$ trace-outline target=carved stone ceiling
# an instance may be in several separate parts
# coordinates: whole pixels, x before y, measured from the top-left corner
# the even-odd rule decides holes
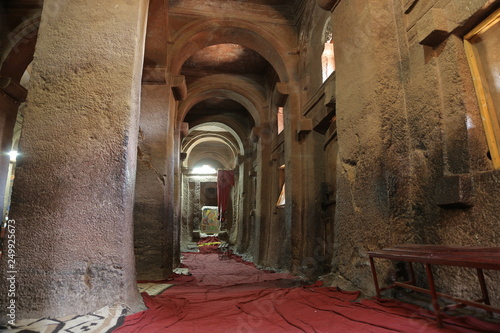
[[[248,20],[259,24],[259,22],[276,23],[278,27],[284,24],[293,25],[293,14],[304,0],[207,0],[203,1],[195,0],[169,0],[169,14],[171,25],[191,19],[202,18],[215,18],[222,17],[237,20]],[[268,61],[255,51],[251,49],[238,44],[216,44],[202,49],[186,60],[181,69],[181,75],[185,75],[188,86],[195,81],[203,77],[218,74],[226,74],[244,76],[263,86],[275,79],[276,74]],[[219,115],[229,115],[240,117],[242,123],[248,124],[253,123],[248,112],[237,102],[220,98],[212,98],[196,105],[185,118],[185,122],[195,123],[199,117],[204,117],[208,114]]]

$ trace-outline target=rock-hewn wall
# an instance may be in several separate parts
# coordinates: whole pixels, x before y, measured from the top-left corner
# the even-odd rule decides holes
[[[463,35],[494,9],[494,1],[421,1],[406,9],[400,1],[386,1],[370,2],[354,0],[341,2],[332,14],[336,61],[336,98],[339,147],[337,205],[335,228],[335,268],[359,287],[373,289],[366,251],[401,243],[491,246],[498,244],[500,214],[494,203],[498,198],[499,172],[492,170],[491,162],[486,157],[486,145],[462,40]],[[437,269],[437,278],[442,290],[465,294],[475,293],[466,289],[475,283],[473,272],[447,275],[443,269]],[[394,278],[392,265],[386,263],[379,265],[387,278]]]

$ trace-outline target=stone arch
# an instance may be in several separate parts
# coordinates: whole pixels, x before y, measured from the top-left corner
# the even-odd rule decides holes
[[[281,82],[289,82],[290,73],[285,60],[282,56],[288,53],[288,51],[283,43],[275,36],[260,26],[248,22],[225,19],[207,19],[205,20],[200,20],[188,25],[181,29],[173,36],[174,44],[169,53],[170,65],[171,72],[175,75],[179,74],[183,63],[192,55],[203,48],[213,45],[229,43],[238,44],[251,49],[257,52],[268,61],[277,73]]]
[[[218,122],[206,122],[199,124],[190,129],[190,134],[202,127],[210,126],[222,129],[230,135],[229,137],[218,132],[201,132],[191,137],[186,138],[182,145],[182,151],[188,156],[184,163],[186,166],[193,165],[192,160],[193,157],[191,153],[198,145],[210,142],[217,142],[225,145],[230,149],[231,153],[232,163],[226,158],[215,158],[220,162],[228,169],[231,164],[233,168],[236,164],[236,158],[244,149],[243,143],[241,138],[231,126]],[[203,154],[194,157],[198,160],[204,157]]]
[[[181,103],[178,108],[178,120],[182,121],[193,106],[206,99],[213,97],[222,97],[234,100],[244,106],[253,118],[255,125],[258,126],[269,117],[263,112],[266,104],[265,99],[265,93],[262,87],[253,81],[244,77],[233,75],[220,74],[210,76],[199,80],[194,84],[189,87],[189,97]]]
[[[15,82],[19,83],[28,66],[32,62],[34,54],[40,20],[41,13],[36,13],[33,17],[24,21],[5,37],[8,38],[8,43],[4,51],[0,55],[0,76],[9,77]]]
[[[242,142],[241,136],[233,127],[227,124],[220,122],[204,122],[204,123],[193,126],[190,130],[190,132],[195,130],[203,126],[213,126],[218,127],[228,132],[232,135],[235,140],[237,144],[238,145],[234,147],[241,153],[244,149],[243,140]]]
[[[187,158],[185,164],[187,166],[193,166],[199,161],[207,158],[211,158],[219,162],[227,169],[231,169],[235,167],[237,154],[233,151],[231,145],[225,140],[220,138],[214,137],[209,137],[205,138],[201,138],[197,140],[190,146],[187,152]],[[225,146],[229,148],[233,154],[230,156],[215,150],[198,152],[195,153],[196,147],[207,143],[214,143],[219,144]]]
[[[233,136],[233,137],[237,138],[238,146],[239,151],[243,153],[247,143],[250,137],[250,130],[244,126],[238,121],[233,118],[221,115],[215,115],[217,116],[210,115],[206,115],[208,116],[198,118],[194,121],[189,124],[194,127],[201,125],[206,125],[212,123],[216,123],[220,125],[224,125],[225,127],[229,128],[228,132],[230,132]]]

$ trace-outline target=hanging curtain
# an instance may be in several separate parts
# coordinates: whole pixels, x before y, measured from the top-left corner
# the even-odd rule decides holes
[[[217,193],[218,205],[219,221],[225,221],[224,215],[227,209],[227,204],[231,189],[234,185],[234,170],[218,170],[217,177]]]

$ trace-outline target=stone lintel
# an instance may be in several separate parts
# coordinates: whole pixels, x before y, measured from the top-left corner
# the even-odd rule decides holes
[[[27,94],[27,90],[22,86],[21,85],[10,78],[6,77],[0,77],[0,90],[2,90],[7,96],[20,103],[24,102],[26,100]]]
[[[289,93],[289,88],[288,83],[282,82],[277,82],[274,88],[273,93],[273,99],[275,103],[275,105],[279,107],[283,107],[286,103]]]
[[[144,67],[143,70],[142,76],[142,80],[143,84],[166,84],[166,68],[162,67]]]
[[[299,137],[307,134],[312,131],[313,127],[313,124],[312,119],[308,118],[303,118],[301,119],[300,119],[298,124],[297,133]]]
[[[185,122],[180,122],[179,125],[179,132],[181,136],[181,139],[187,137],[189,134],[189,123]]]
[[[246,161],[247,157],[244,155],[237,155],[236,158],[236,165],[240,165],[244,163]]]
[[[167,84],[169,84],[172,90],[175,100],[180,101],[185,99],[187,95],[187,87],[185,79],[185,76],[181,75],[174,75],[168,74],[166,78]]]
[[[418,40],[420,44],[435,47],[437,46],[447,38],[449,34],[448,22],[447,18],[443,9],[431,8],[417,23],[417,28]]]
[[[444,208],[466,208],[474,206],[473,197],[474,187],[472,175],[468,174],[459,174],[455,175],[447,175],[441,178],[437,185],[436,194],[437,205],[438,205]]]
[[[261,129],[260,127],[253,127],[251,130],[250,134],[250,138],[252,142],[256,142],[258,141],[260,137],[260,133]]]
[[[404,13],[407,14],[409,13],[414,6],[419,0],[404,0]]]
[[[340,2],[342,0],[316,0],[317,5],[321,8],[328,11],[332,11]]]
[[[324,106],[331,108],[334,108],[335,106],[336,80],[332,80],[325,85],[324,90],[325,97],[324,102]]]

